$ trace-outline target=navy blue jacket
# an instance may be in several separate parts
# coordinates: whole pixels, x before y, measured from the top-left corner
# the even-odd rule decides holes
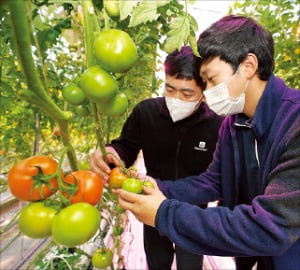
[[[199,175],[179,179],[175,182],[165,181],[158,181],[159,187],[168,198],[161,204],[156,216],[155,225],[160,233],[168,237],[175,243],[187,250],[194,253],[221,256],[263,256],[263,260],[269,269],[284,270],[300,270],[300,132],[300,92],[287,87],[282,80],[272,75],[269,80],[258,105],[253,120],[249,119],[243,114],[226,117],[220,129],[220,134],[213,160],[207,171]],[[190,205],[211,202],[220,199],[222,206],[204,209]]]

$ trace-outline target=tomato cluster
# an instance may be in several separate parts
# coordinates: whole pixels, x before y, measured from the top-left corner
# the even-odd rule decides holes
[[[103,191],[103,181],[99,176],[91,171],[85,170],[79,170],[65,176],[56,161],[50,157],[46,156],[34,156],[19,162],[10,169],[8,176],[8,185],[12,194],[19,199],[30,202],[21,210],[18,223],[21,232],[32,238],[42,238],[50,236],[59,244],[69,247],[72,247],[83,244],[93,237],[99,228],[101,217],[99,212],[94,206],[101,200]]]
[[[118,91],[118,85],[117,78],[130,69],[134,65],[137,60],[137,49],[131,37],[124,31],[116,29],[109,29],[99,33],[96,37],[93,46],[93,52],[98,64],[89,67],[78,80],[78,84],[71,83],[62,89],[62,94],[65,100],[70,104],[75,106],[75,112],[81,116],[88,116],[90,112],[88,104],[89,100],[97,104],[97,109],[106,116],[120,116],[125,112],[128,106],[128,94]],[[104,1],[105,8],[109,15],[113,17],[119,15],[119,5],[118,1]]]
[[[147,187],[154,188],[154,184],[149,181],[143,181],[139,179],[136,177],[132,177],[129,171],[123,168],[119,167],[116,167],[111,170],[108,181],[109,185],[110,188],[115,189],[121,188],[129,192],[135,193],[139,194],[143,192],[143,186]]]

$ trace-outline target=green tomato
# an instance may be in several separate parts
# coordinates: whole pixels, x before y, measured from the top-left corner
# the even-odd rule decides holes
[[[122,189],[126,190],[126,191],[139,194],[142,193],[143,189],[143,182],[136,178],[127,178],[127,179],[123,181],[122,185]]]
[[[75,108],[76,113],[80,116],[88,116],[90,114],[89,107],[86,105],[80,105]]]
[[[104,249],[100,248],[93,254],[92,259],[92,263],[94,267],[101,269],[103,269],[107,267],[112,264],[113,256],[113,254],[111,250],[109,249]]]
[[[119,16],[120,13],[119,2],[118,0],[104,0],[103,2],[105,10],[106,10],[109,15],[109,16],[114,17]]]
[[[123,73],[129,70],[133,66],[137,59],[137,49],[134,42],[129,35],[125,32],[121,30],[114,29],[111,29],[100,32],[96,38],[94,44],[94,54],[103,68],[114,73]]]
[[[148,181],[144,181],[143,183],[143,186],[151,188],[154,188],[154,184],[150,181],[146,180]]]
[[[97,209],[90,204],[85,202],[81,202],[70,205],[63,209],[57,214],[53,220],[52,225],[52,237],[58,244],[69,247],[73,247],[84,243],[91,239],[94,236],[98,229],[100,224],[100,215]]]
[[[126,110],[128,106],[128,100],[125,94],[124,93],[120,93],[116,95],[110,103],[97,104],[97,107],[101,113],[102,112],[104,115],[111,116],[119,116],[123,114]]]
[[[70,83],[70,84],[62,89],[62,94],[65,100],[69,103],[73,105],[77,105],[84,104],[86,101],[87,103],[87,98],[82,90],[74,83]]]
[[[43,238],[47,237],[51,235],[51,225],[57,211],[52,208],[45,206],[43,202],[34,202],[36,203],[31,203],[24,207],[21,211],[18,223],[20,231],[29,237],[34,238]]]
[[[133,98],[133,94],[131,89],[129,88],[125,89],[123,92],[126,96],[128,100],[131,100]]]
[[[117,92],[118,84],[114,77],[104,70],[99,66],[95,65],[88,68],[80,78],[79,85],[86,95],[94,102],[98,102],[103,103],[110,102]]]

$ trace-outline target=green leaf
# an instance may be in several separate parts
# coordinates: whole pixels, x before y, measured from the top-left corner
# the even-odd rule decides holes
[[[167,34],[167,38],[164,45],[164,49],[167,53],[171,53],[176,49],[180,49],[182,45],[187,43],[189,35],[190,35],[190,22],[187,18],[186,16],[178,16],[178,17],[174,19],[170,26],[170,30]]]
[[[197,47],[197,43],[195,35],[190,35],[188,38],[190,47],[191,47],[193,52],[195,56],[201,57],[198,51]]]
[[[130,15],[132,11],[137,5],[140,1],[141,0],[121,0],[120,2],[119,0],[120,16],[120,21],[124,20],[125,19]]]
[[[156,0],[156,4],[157,8],[164,6],[171,2],[171,0]]]
[[[145,0],[141,2],[140,2],[138,6],[133,10],[132,16],[130,20],[129,27],[134,27],[140,24],[156,20],[159,16],[159,15],[157,12],[157,8],[154,1],[151,1]]]
[[[188,18],[190,23],[191,29],[195,32],[199,31],[198,30],[198,24],[194,17],[189,14],[188,13]]]

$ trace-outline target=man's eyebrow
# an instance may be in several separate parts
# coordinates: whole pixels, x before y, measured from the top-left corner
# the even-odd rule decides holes
[[[183,88],[179,89],[179,90],[187,92],[194,92],[194,89],[190,88]]]
[[[166,81],[165,86],[175,89],[175,87],[167,82]]]

